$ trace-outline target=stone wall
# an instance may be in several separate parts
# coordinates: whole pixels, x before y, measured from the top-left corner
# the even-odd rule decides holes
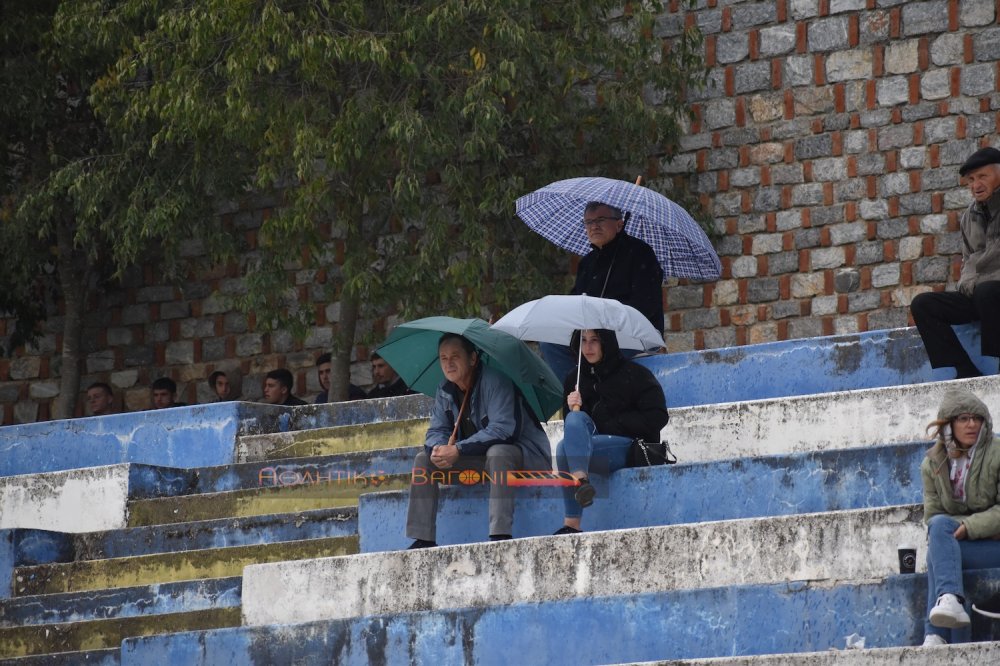
[[[959,215],[971,198],[959,183],[958,166],[978,147],[998,144],[1000,34],[996,0],[779,0],[775,2],[700,0],[694,10],[684,13],[675,0],[658,27],[666,38],[695,23],[704,32],[711,87],[688,94],[696,115],[678,158],[660,165],[661,176],[687,174],[723,236],[716,244],[724,268],[717,284],[669,286],[666,291],[668,351],[689,350],[907,326],[909,304],[915,293],[954,284],[960,268]]]
[[[1000,144],[998,68],[1000,37],[997,0],[780,0],[773,2],[702,0],[690,12],[673,0],[656,27],[666,39],[695,24],[703,31],[712,86],[689,94],[696,116],[676,158],[659,164],[648,180],[665,185],[673,178],[687,178],[718,226],[723,275],[715,284],[670,283],[665,289],[667,350],[681,351],[908,326],[908,305],[915,293],[952,284],[958,276],[960,253],[958,216],[971,199],[959,182],[957,168],[976,147]],[[301,344],[283,332],[264,334],[253,319],[231,310],[225,299],[244,290],[235,268],[219,268],[180,288],[162,282],[149,270],[135,272],[121,289],[112,289],[92,305],[87,321],[83,386],[100,379],[113,385],[123,410],[147,408],[150,381],[163,373],[179,382],[181,400],[198,403],[210,399],[204,378],[216,368],[240,374],[243,398],[258,398],[263,374],[281,365],[294,371],[298,395],[312,397],[319,389],[313,366],[316,355],[329,347],[339,307],[318,287],[328,276],[298,271],[293,278],[303,300],[316,304],[317,324]],[[45,420],[58,387],[59,317],[54,317],[36,348],[0,361],[0,404],[4,423]],[[251,243],[266,209],[235,214]],[[369,383],[366,349],[358,347],[352,375],[356,384]],[[362,322],[363,330],[385,322]]]

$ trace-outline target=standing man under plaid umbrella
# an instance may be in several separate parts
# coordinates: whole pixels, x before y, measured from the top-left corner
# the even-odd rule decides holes
[[[579,263],[575,284],[570,293],[614,299],[641,312],[659,332],[664,326],[662,294],[663,271],[653,249],[644,241],[628,235],[624,230],[625,220],[621,210],[603,203],[594,201],[586,204],[582,222],[592,249]],[[559,379],[564,380],[576,364],[576,357],[567,346],[541,342],[540,346],[543,357]]]

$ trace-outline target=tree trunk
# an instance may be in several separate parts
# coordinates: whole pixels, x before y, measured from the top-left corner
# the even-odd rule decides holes
[[[329,402],[343,401],[348,399],[348,388],[350,380],[351,353],[353,348],[360,308],[360,300],[359,296],[345,289],[341,294],[340,305],[340,316],[333,342],[331,376],[331,383],[329,395]]]
[[[89,281],[89,272],[74,247],[72,228],[67,224],[58,226],[57,233],[59,282],[64,306],[63,335],[61,351],[60,384],[59,394],[53,402],[52,419],[72,418],[75,414],[76,401],[80,389],[81,367],[81,343],[84,311],[86,307],[87,285]]]

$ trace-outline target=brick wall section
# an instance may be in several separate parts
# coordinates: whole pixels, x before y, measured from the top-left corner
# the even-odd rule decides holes
[[[689,13],[673,0],[657,25],[666,40],[691,24],[703,30],[712,87],[688,95],[696,116],[676,158],[659,164],[659,178],[688,178],[723,235],[716,244],[724,268],[720,281],[706,285],[673,282],[665,290],[667,349],[684,351],[909,325],[908,304],[916,293],[953,285],[959,270],[958,216],[971,199],[960,184],[956,168],[979,146],[1000,144],[1000,53],[999,0],[778,0],[774,2],[703,0]],[[257,332],[254,319],[228,310],[223,295],[237,295],[244,289],[235,269],[219,269],[180,289],[160,283],[155,275],[139,271],[92,306],[87,322],[84,386],[95,380],[109,381],[128,411],[148,406],[150,381],[163,373],[179,382],[182,401],[203,402],[210,398],[204,378],[216,368],[240,373],[243,397],[258,398],[263,374],[281,365],[294,371],[298,395],[310,397],[318,391],[313,359],[329,346],[339,307],[315,287],[328,277],[298,270],[293,277],[303,299],[315,303],[318,323],[301,345],[284,333]],[[59,317],[55,317],[36,348],[0,361],[0,401],[4,424],[45,419],[58,388]],[[244,228],[250,243],[267,210],[236,212],[233,223]],[[352,377],[357,384],[369,383],[367,351],[359,347]],[[360,322],[362,331],[386,322]]]
[[[666,288],[668,351],[703,349],[910,325],[907,308],[914,294],[955,283],[960,261],[959,215],[971,199],[959,182],[957,168],[977,147],[999,145],[1000,35],[997,0],[779,0],[775,2],[701,1],[695,10],[683,14],[675,2],[659,26],[665,38],[694,23],[703,31],[712,87],[688,95],[696,116],[675,160],[660,165],[662,175],[690,174],[692,186],[724,235],[716,245],[724,267],[721,280],[709,285],[682,284]]]

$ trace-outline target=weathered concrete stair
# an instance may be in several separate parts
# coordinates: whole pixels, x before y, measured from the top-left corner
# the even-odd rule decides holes
[[[239,438],[236,450],[236,462],[259,462],[278,459],[305,458],[352,452],[408,447],[423,443],[429,419],[420,418],[323,428],[280,433],[244,436]]]

